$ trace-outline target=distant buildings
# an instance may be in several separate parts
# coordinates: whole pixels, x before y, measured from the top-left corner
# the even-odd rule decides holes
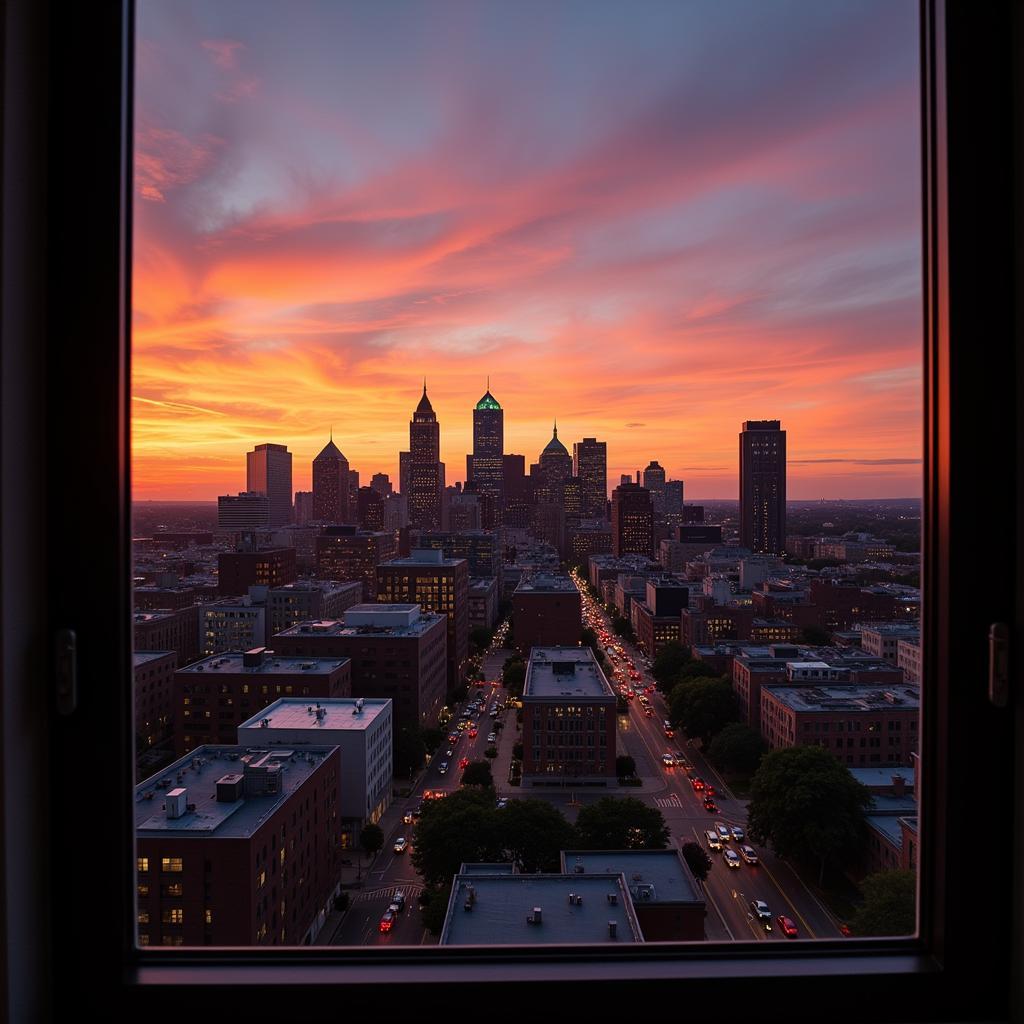
[[[740,509],[740,544],[757,553],[781,554],[785,551],[786,529],[786,432],[780,428],[780,421],[776,420],[744,421],[739,439]]]
[[[326,524],[339,524],[352,522],[349,498],[350,494],[350,469],[348,461],[331,439],[312,462],[313,520]]]
[[[358,581],[339,582],[324,580],[316,580],[293,583],[271,589],[268,596],[269,623],[268,630],[269,638],[301,621],[340,618],[346,609],[363,602],[363,584]]]
[[[233,552],[223,552],[218,555],[218,588],[221,595],[236,595],[247,593],[250,586],[280,587],[296,580],[296,550],[290,547],[256,549],[254,545],[246,545]]]
[[[267,525],[272,527],[284,525],[292,521],[292,455],[284,444],[257,444],[253,451],[247,453],[247,492],[265,494],[268,498],[269,515]]]
[[[477,493],[487,497],[486,512],[480,525],[486,529],[491,529],[502,522],[504,506],[504,452],[503,409],[487,388],[486,392],[473,409],[473,452],[467,459],[467,481],[474,482]]]
[[[218,528],[225,531],[242,532],[268,529],[271,524],[271,516],[270,499],[266,494],[257,492],[241,492],[236,495],[223,495],[218,497]]]
[[[362,531],[353,526],[328,526],[316,539],[316,554],[317,576],[322,579],[357,580],[363,582],[365,599],[372,600],[377,594],[377,565],[391,558],[398,552],[394,531]]]
[[[613,556],[618,557],[630,554],[638,554],[650,557],[653,553],[653,508],[650,492],[636,483],[623,482],[613,491],[611,502],[611,543]]]
[[[579,480],[580,494],[580,517],[606,520],[607,502],[607,443],[593,438],[585,438],[580,442],[573,443],[573,475]]]
[[[408,512],[410,526],[438,530],[442,527],[441,505],[444,482],[440,459],[440,443],[439,424],[427,395],[426,386],[424,381],[423,393],[410,422],[410,436]]]
[[[610,785],[616,780],[616,696],[589,647],[534,647],[530,653],[522,698],[523,785]]]

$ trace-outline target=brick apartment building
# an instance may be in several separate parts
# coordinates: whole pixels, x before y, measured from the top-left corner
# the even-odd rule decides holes
[[[232,652],[211,656],[177,671],[174,678],[175,748],[181,755],[205,743],[234,743],[237,738],[237,726],[283,696],[309,699],[351,696],[351,662],[345,657],[320,658],[280,656],[261,647],[245,652]]]
[[[138,943],[145,946],[196,946],[302,945],[312,942],[323,923],[339,884],[339,831],[340,755],[337,747],[310,746],[297,753],[287,749],[257,751],[234,745],[202,746],[136,787],[135,811],[137,868]]]
[[[133,616],[133,645],[135,651],[174,651],[181,666],[196,660],[200,655],[199,615],[196,605],[178,608],[135,612]]]
[[[269,616],[268,635],[273,636],[301,621],[339,619],[346,609],[362,602],[363,584],[359,581],[344,582],[321,580],[306,580],[271,589],[267,601]]]
[[[296,553],[293,547],[279,547],[254,550],[239,550],[231,552],[223,552],[218,555],[218,590],[222,596],[246,594],[250,586],[280,587],[296,580]]]
[[[567,574],[537,573],[521,581],[513,595],[513,632],[518,650],[528,656],[532,647],[569,646],[579,644],[582,634],[582,601],[580,592]]]
[[[172,651],[136,651],[133,655],[133,684],[136,748],[137,755],[170,737],[173,733],[174,715],[174,676],[178,662],[176,653]]]
[[[347,610],[343,621],[315,621],[298,624],[273,637],[273,646],[281,655],[324,658],[341,657],[350,659],[352,675],[352,696],[392,699],[394,729],[436,726],[447,691],[447,650],[448,619],[439,613],[423,613],[417,604],[377,604],[355,605]]]
[[[354,525],[326,526],[320,535],[316,537],[316,554],[317,576],[322,579],[334,580],[361,581],[364,585],[363,600],[374,600],[377,593],[377,565],[393,558],[397,551],[397,540],[394,532],[358,530]]]

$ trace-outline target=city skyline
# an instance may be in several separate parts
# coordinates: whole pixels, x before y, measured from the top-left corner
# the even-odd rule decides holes
[[[133,291],[134,497],[208,499],[243,487],[234,453],[257,442],[286,443],[296,458],[295,490],[309,489],[306,468],[331,430],[353,468],[397,476],[417,381],[428,376],[449,481],[462,479],[465,454],[472,451],[472,409],[488,378],[507,416],[504,449],[536,459],[556,415],[569,443],[593,435],[609,442],[609,480],[658,460],[693,500],[737,494],[734,425],[749,419],[782,418],[790,428],[789,488],[792,498],[919,496],[921,404],[917,26],[915,5],[818,4],[791,18],[756,3],[716,8],[579,6],[407,6],[400,17],[359,5],[311,5],[318,32],[302,17],[282,26],[270,6],[139,5]]]

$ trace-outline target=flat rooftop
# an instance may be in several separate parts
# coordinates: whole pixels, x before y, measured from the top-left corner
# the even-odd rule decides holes
[[[400,567],[406,566],[413,567],[439,566],[449,568],[468,562],[465,558],[445,558],[441,548],[429,548],[427,549],[414,549],[409,556],[391,559],[380,564],[377,568]]]
[[[865,819],[869,827],[882,835],[898,848],[902,847],[902,830],[899,823],[901,818],[890,815],[869,815]]]
[[[582,875],[622,873],[635,905],[673,903],[704,904],[704,898],[676,848],[663,850],[561,851],[561,864],[563,871],[578,878]]]
[[[471,577],[469,581],[469,589],[471,592],[476,591],[485,592],[497,587],[497,581],[495,577]]]
[[[170,651],[139,651],[133,653],[133,667],[137,668],[155,660],[167,657],[170,654],[177,653]]]
[[[270,587],[270,595],[285,593],[329,592],[335,590],[345,590],[363,586],[362,581],[341,581],[314,580],[296,582]]]
[[[607,698],[614,702],[616,696],[588,647],[574,646],[559,647],[533,647],[529,658],[523,692],[523,697],[560,699],[566,697],[593,699]]]
[[[859,783],[872,788],[891,787],[893,776],[903,777],[907,790],[913,789],[915,778],[915,771],[913,767],[863,767],[857,768],[849,767],[848,771]]]
[[[920,692],[918,688],[902,684],[880,689],[877,685],[853,684],[835,684],[792,687],[768,685],[762,688],[762,694],[767,693],[796,712],[875,711],[918,711],[920,706]]]
[[[568,575],[541,573],[536,573],[523,580],[517,585],[515,593],[518,594],[534,592],[539,593],[552,593],[565,592],[578,593],[577,587]]]
[[[246,838],[252,835],[274,811],[308,780],[316,769],[336,746],[303,747],[300,753],[286,748],[270,750],[238,745],[203,745],[135,787],[135,821],[137,838],[165,835],[225,838]],[[227,775],[243,775],[247,760],[255,765],[265,758],[267,764],[282,765],[280,792],[261,796],[243,796],[233,802],[217,801],[217,781]],[[187,804],[195,804],[195,810],[169,820],[164,809],[165,795],[178,788],[187,790]]]
[[[420,612],[418,616],[410,622],[405,623],[397,619],[387,625],[379,624],[366,624],[350,625],[344,620],[315,620],[299,623],[274,635],[277,637],[292,638],[310,636],[321,636],[351,638],[363,638],[377,636],[388,638],[411,637],[420,637],[436,625],[438,621],[447,619],[443,614],[430,612]]]
[[[133,624],[141,624],[155,622],[171,619],[177,616],[179,611],[178,609],[171,609],[169,610],[160,610],[137,612],[133,612]]]
[[[542,944],[629,944],[643,941],[643,936],[628,894],[622,874],[474,874],[455,876],[448,913],[440,939],[440,945],[515,945],[534,946]],[[536,908],[541,908],[541,923],[527,923]],[[611,938],[609,922],[615,922],[615,937]],[[472,893],[471,911],[464,906]],[[570,902],[570,893],[581,898]]]
[[[894,636],[902,638],[918,638],[921,630],[918,622],[912,623],[881,623],[861,624],[861,633],[872,633],[884,636]]]
[[[261,730],[268,735],[277,730],[299,730],[363,731],[373,724],[380,716],[387,713],[392,701],[388,698],[328,698],[311,701],[285,698],[275,702],[242,724],[238,728],[261,728],[260,723],[264,720],[269,720],[269,724]],[[361,700],[361,713],[356,713],[356,703]]]
[[[510,875],[515,873],[514,865],[508,861],[503,863],[470,863],[461,865],[459,872],[460,875]]]
[[[243,652],[229,652],[206,657],[179,670],[179,672],[198,673],[281,675],[294,675],[301,674],[314,675],[329,674],[335,671],[350,659],[343,657],[322,658],[318,657],[276,656],[271,651],[263,658],[261,663],[250,666],[244,665],[243,660],[245,656]]]

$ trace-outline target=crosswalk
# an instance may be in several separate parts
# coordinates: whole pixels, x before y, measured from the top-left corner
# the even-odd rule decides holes
[[[402,892],[406,897],[407,901],[412,900],[425,887],[421,884],[399,884],[397,885],[387,886],[365,891],[361,891],[351,896],[353,902],[368,902],[391,896],[398,892]]]
[[[674,793],[667,797],[655,798],[655,803],[662,808],[676,808],[681,809],[683,804],[678,794]]]

